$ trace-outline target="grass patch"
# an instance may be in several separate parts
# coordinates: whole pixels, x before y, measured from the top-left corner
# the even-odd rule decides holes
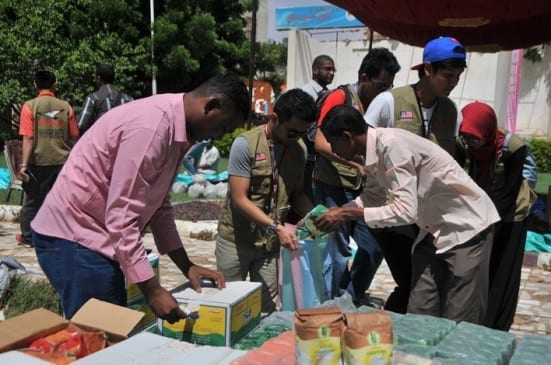
[[[538,175],[538,179],[537,184],[535,190],[538,195],[546,195],[548,194],[548,190],[551,185],[551,173],[539,173]]]
[[[9,285],[3,305],[5,317],[8,318],[16,316],[38,308],[44,308],[58,314],[62,315],[61,305],[57,294],[47,279],[32,279],[28,277],[19,275],[13,278]]]

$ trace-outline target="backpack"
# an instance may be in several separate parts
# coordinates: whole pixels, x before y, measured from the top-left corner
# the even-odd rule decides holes
[[[527,148],[527,152],[525,160],[523,167],[523,177],[528,183],[531,188],[534,189],[536,185],[538,176],[538,170],[536,160],[534,155],[532,154],[530,146],[526,141],[525,144]],[[514,133],[507,131],[504,141],[502,149],[503,154],[509,153],[509,146],[510,140]]]
[[[323,104],[329,95],[334,91],[339,89],[344,91],[345,95],[345,105],[352,105],[353,103],[352,99],[352,95],[347,85],[341,85],[336,88],[331,90],[321,90],[318,94],[318,96],[316,100],[316,104],[318,112],[319,113]],[[308,150],[309,153],[311,153],[310,147],[313,151],[313,142],[314,144],[317,128],[317,120],[312,123],[307,133],[307,137],[305,140]],[[311,144],[311,147],[308,145]]]

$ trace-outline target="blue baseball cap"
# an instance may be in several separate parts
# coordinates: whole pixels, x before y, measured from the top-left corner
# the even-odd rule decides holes
[[[439,37],[428,42],[425,47],[423,53],[423,63],[414,66],[410,69],[415,70],[422,68],[425,63],[437,62],[452,59],[459,59],[466,60],[466,50],[460,42],[454,38],[450,37]]]

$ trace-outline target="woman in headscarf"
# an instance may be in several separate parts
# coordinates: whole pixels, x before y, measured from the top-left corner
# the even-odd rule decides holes
[[[494,203],[501,217],[501,221],[496,224],[490,264],[490,288],[486,320],[485,325],[491,328],[508,331],[513,323],[518,299],[522,265],[527,228],[526,222],[531,206],[535,200],[535,194],[523,176],[523,167],[528,151],[528,146],[521,138],[509,132],[499,129],[495,112],[489,105],[479,102],[474,102],[465,106],[462,110],[463,119],[460,128],[460,135],[465,145],[469,174],[487,193]]]

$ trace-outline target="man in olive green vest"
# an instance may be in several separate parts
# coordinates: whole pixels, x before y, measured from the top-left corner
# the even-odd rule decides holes
[[[363,167],[354,165],[333,152],[329,143],[319,129],[326,114],[335,106],[345,104],[350,105],[363,113],[376,95],[392,87],[395,75],[401,69],[394,55],[387,48],[373,48],[363,59],[358,71],[358,78],[356,83],[342,86],[333,91],[329,92],[321,104],[315,141],[315,148],[318,153],[316,161],[316,201],[328,207],[343,205],[351,201],[361,193],[363,177],[360,171]],[[340,296],[343,290],[347,290],[358,304],[365,300],[365,293],[369,286],[382,259],[382,254],[378,245],[364,222],[346,222],[341,230],[335,233],[335,244],[327,246],[332,276],[327,278],[326,286],[331,289],[331,296]],[[352,237],[358,246],[350,271],[348,263],[352,256],[353,250],[350,243]]]
[[[22,180],[26,198],[20,214],[20,220],[23,243],[28,246],[32,246],[32,234],[30,224],[52,186],[69,154],[71,147],[77,139],[79,134],[77,125],[73,110],[69,103],[55,97],[56,77],[51,71],[37,71],[34,78],[34,85],[38,90],[38,96],[24,103],[21,110],[19,134],[23,136],[21,165],[17,167],[18,171],[17,177]]]
[[[399,87],[380,94],[372,101],[364,116],[365,121],[372,127],[395,127],[405,129],[420,136],[431,139],[456,158],[456,139],[458,131],[459,118],[456,106],[448,96],[458,83],[460,76],[466,67],[466,50],[456,39],[449,37],[439,37],[428,42],[423,51],[423,63],[413,66],[412,70],[418,70],[419,80],[416,84]],[[397,286],[388,298],[385,309],[400,313],[406,313],[411,283],[411,248],[418,231],[418,227],[411,225],[390,228],[373,232],[379,243]]]
[[[232,144],[228,163],[229,187],[225,203],[219,217],[218,234],[215,252],[218,268],[224,275],[227,281],[245,280],[249,275],[250,281],[262,282],[262,312],[271,313],[276,309],[277,293],[277,267],[280,245],[295,250],[298,246],[298,240],[293,230],[287,229],[284,225],[288,211],[292,208],[300,218],[313,208],[313,204],[305,193],[303,187],[304,172],[306,161],[306,150],[299,138],[305,135],[317,112],[316,104],[312,97],[300,89],[293,89],[281,95],[274,105],[274,115],[267,124],[259,126],[238,136]]]

